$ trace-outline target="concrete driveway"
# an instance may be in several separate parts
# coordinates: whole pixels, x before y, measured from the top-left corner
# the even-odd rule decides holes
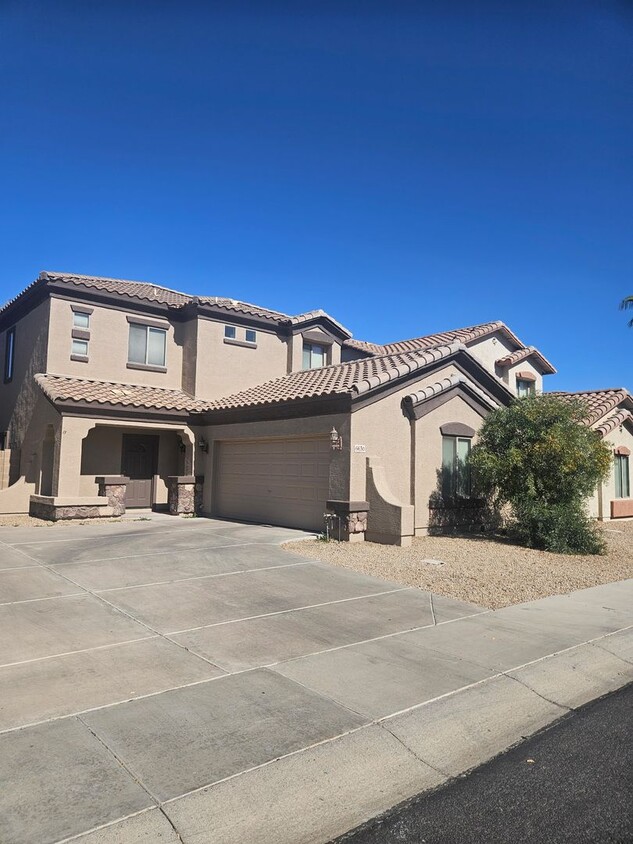
[[[429,764],[404,746],[415,731],[415,706],[488,680],[532,660],[624,628],[632,595],[614,597],[608,614],[600,609],[607,593],[580,607],[563,606],[548,615],[521,616],[519,608],[485,614],[479,608],[308,560],[280,549],[279,543],[302,535],[290,530],[217,521],[154,517],[150,520],[98,525],[2,529],[0,538],[0,840],[5,844],[38,844],[74,840],[87,844],[135,844],[321,840],[330,826],[318,813],[337,814],[331,806],[324,808],[316,780],[325,775],[333,796],[351,777],[364,786],[364,798],[338,832],[410,794],[444,781],[451,764]],[[565,705],[533,694],[528,720],[535,729],[565,711]],[[289,838],[264,829],[272,795],[287,802]],[[502,678],[514,688],[509,698],[503,682],[495,692],[520,712],[526,685]],[[316,798],[318,804],[301,817],[292,807]],[[387,731],[376,724],[399,714],[401,719]]]

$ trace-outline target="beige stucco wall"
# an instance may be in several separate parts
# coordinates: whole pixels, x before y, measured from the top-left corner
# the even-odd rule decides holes
[[[369,457],[379,458],[383,464],[385,478],[393,494],[404,504],[412,503],[415,492],[412,485],[411,446],[411,422],[402,409],[402,398],[452,375],[466,376],[455,366],[450,364],[440,370],[409,383],[398,391],[352,413],[351,498],[363,500],[366,480],[365,469],[365,460]],[[441,466],[441,450],[438,463],[434,456],[433,471]],[[365,451],[355,452],[354,445],[365,446]],[[467,421],[460,418],[445,421]],[[429,416],[435,418],[436,411],[432,411]],[[418,441],[417,448],[419,457],[420,445]],[[423,452],[427,448],[423,442]],[[469,410],[469,406],[460,400]]]
[[[244,347],[224,342],[224,326],[233,324],[228,319],[226,323],[199,318],[198,325],[197,366],[196,377],[196,396],[211,399],[232,394],[272,379],[285,375],[287,371],[287,345],[285,339],[273,331],[268,331],[257,328],[256,347]],[[245,327],[236,325],[236,340],[244,341]]]
[[[182,384],[182,339],[174,324],[150,314],[143,314],[132,309],[120,309],[90,304],[94,309],[90,317],[89,363],[70,360],[71,352],[73,321],[71,302],[61,298],[51,298],[51,324],[48,347],[48,372],[76,377],[158,386],[173,389],[180,389]],[[166,355],[167,372],[151,371],[127,367],[129,328],[128,316],[151,319],[167,328]],[[85,304],[78,299],[77,304]]]
[[[543,376],[537,367],[531,361],[531,359],[526,359],[510,367],[505,368],[502,379],[512,391],[516,393],[516,386],[517,374],[520,372],[530,372],[535,378],[534,386],[537,393],[542,392],[543,388]]]
[[[501,368],[496,366],[496,361],[515,351],[515,346],[505,339],[499,331],[494,334],[468,344],[468,351],[475,357],[493,374],[497,375],[512,391],[516,393],[516,373],[520,371],[529,371],[536,377],[535,388],[538,393],[543,390],[543,375],[530,358],[526,359],[511,367],[505,367]]]
[[[633,491],[633,432],[630,424],[615,429],[605,438],[605,442],[609,447],[612,453],[611,471],[607,480],[596,493],[587,503],[589,513],[592,517],[610,520],[610,503],[615,497],[615,479],[613,451],[617,446],[626,446],[631,452],[629,459],[629,483]]]
[[[468,351],[475,357],[493,374],[497,374],[495,366],[495,361],[516,350],[516,345],[510,343],[500,332],[496,332],[485,337],[468,344]]]
[[[31,424],[34,411],[42,393],[32,377],[37,373],[46,371],[47,361],[48,326],[49,304],[46,300],[31,311],[15,324],[16,329],[13,380],[7,384],[3,383],[6,345],[6,330],[0,333],[0,431],[9,431],[8,444],[11,450],[10,482],[16,482],[20,473],[21,452],[23,441]]]
[[[235,423],[226,425],[206,426],[194,429],[197,442],[201,435],[208,443],[209,449],[207,454],[198,452],[198,465],[197,474],[204,474],[204,513],[213,512],[214,452],[216,443],[220,441],[243,439],[264,439],[274,437],[303,437],[328,435],[333,426],[343,437],[344,443],[349,443],[350,419],[349,414],[329,414],[296,419]],[[349,499],[349,451],[346,447],[343,451],[332,451],[330,461],[329,498],[342,500]]]
[[[483,422],[483,417],[458,395],[415,422],[416,475],[415,486],[415,503],[416,507],[415,522],[416,532],[423,533],[429,526],[429,498],[438,488],[438,472],[442,464],[442,435],[440,429],[442,425],[453,422],[462,422],[477,431]],[[472,446],[476,443],[477,437],[472,438]]]

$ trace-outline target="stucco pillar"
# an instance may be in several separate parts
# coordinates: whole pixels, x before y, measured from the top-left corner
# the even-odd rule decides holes
[[[185,450],[183,458],[183,475],[188,476],[193,475],[196,467],[196,456],[195,445],[196,441],[194,432],[188,427],[182,430],[179,434],[181,440],[185,447]]]
[[[95,425],[94,421],[82,418],[62,417],[60,429],[56,432],[53,474],[53,495],[59,497],[78,496],[80,489],[81,463],[83,440]]]

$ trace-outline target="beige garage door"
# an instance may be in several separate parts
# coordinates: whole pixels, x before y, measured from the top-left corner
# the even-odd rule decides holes
[[[274,524],[319,531],[323,529],[323,515],[328,494],[330,447],[328,438],[290,438],[282,439],[226,441],[217,443],[214,492],[214,511],[217,516]]]

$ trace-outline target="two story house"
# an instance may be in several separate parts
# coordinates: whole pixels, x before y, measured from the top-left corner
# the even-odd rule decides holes
[[[544,376],[556,370],[537,349],[525,345],[500,321],[381,346],[357,340],[336,319],[319,310],[294,316],[226,298],[187,295],[148,283],[46,272],[0,310],[0,350],[3,374],[0,412],[0,513],[31,513],[53,519],[113,515],[127,507],[165,509],[322,530],[325,510],[334,513],[333,527],[345,539],[406,543],[444,517],[450,501],[467,499],[470,485],[464,461],[484,415],[521,395],[542,390]],[[631,446],[631,413],[616,430],[620,449]],[[630,399],[626,394],[614,412],[627,415]]]

